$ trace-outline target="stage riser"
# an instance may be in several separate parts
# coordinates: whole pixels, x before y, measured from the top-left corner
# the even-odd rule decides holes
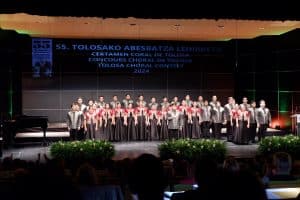
[[[15,139],[28,138],[28,139],[33,138],[43,138],[43,133],[39,131],[35,131],[31,132],[27,132],[17,133]],[[59,131],[55,130],[57,131],[47,131],[46,136],[48,138],[55,138],[59,137],[60,138],[64,138],[69,137],[69,132],[65,131]],[[266,133],[266,136],[280,135],[279,136],[288,134],[288,133],[282,130],[271,129],[269,128]],[[224,137],[226,136],[226,130],[224,127],[221,132]],[[102,138],[99,132],[98,133],[97,131],[96,136],[100,136],[100,138]],[[53,137],[51,137],[51,135],[56,135]],[[210,131],[211,133],[211,130]]]
[[[44,141],[42,137],[37,137],[39,138],[19,138],[15,139],[15,141],[14,145],[28,145],[30,146],[32,144],[43,144]],[[47,138],[46,141],[47,143],[51,143],[59,141],[68,141],[71,139],[68,137],[49,137],[51,138]]]

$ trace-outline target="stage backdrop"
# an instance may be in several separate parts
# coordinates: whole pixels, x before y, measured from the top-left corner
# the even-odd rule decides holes
[[[234,66],[227,42],[195,42],[163,41],[117,40],[83,40],[32,38],[30,50],[30,64],[24,64],[22,72],[22,110],[25,115],[48,115],[50,122],[63,122],[72,102],[76,100],[81,95],[86,103],[89,98],[97,100],[99,95],[104,95],[106,102],[110,102],[113,95],[117,95],[121,101],[126,93],[131,94],[136,101],[138,95],[143,94],[147,103],[153,95],[159,103],[164,95],[172,99],[176,94],[180,99],[189,93],[194,100],[199,94],[210,100],[212,95],[218,95],[224,104],[227,97],[233,95],[234,90],[233,71]]]

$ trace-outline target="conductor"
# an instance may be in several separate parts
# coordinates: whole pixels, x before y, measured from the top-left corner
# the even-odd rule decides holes
[[[169,139],[173,139],[173,138],[177,139],[179,138],[180,120],[179,121],[180,112],[178,110],[176,105],[174,104],[173,104],[170,111],[168,113],[168,131]]]

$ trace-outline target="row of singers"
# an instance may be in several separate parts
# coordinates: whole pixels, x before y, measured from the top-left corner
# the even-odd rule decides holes
[[[87,110],[87,106],[88,107],[94,106],[92,105],[96,103],[98,108],[104,108],[106,104],[109,104],[110,108],[114,109],[115,108],[116,108],[118,104],[121,104],[122,109],[123,108],[128,108],[129,104],[132,104],[133,107],[137,107],[141,105],[151,108],[153,106],[154,106],[161,109],[169,107],[169,106],[174,104],[178,106],[184,104],[190,107],[192,107],[194,102],[198,102],[197,103],[198,108],[203,106],[205,101],[202,96],[198,96],[197,101],[193,101],[190,96],[191,95],[186,95],[184,99],[181,102],[177,96],[175,96],[170,103],[167,97],[163,97],[161,103],[158,103],[155,97],[150,98],[150,103],[148,103],[144,100],[144,96],[140,94],[137,100],[138,101],[134,101],[128,93],[122,101],[118,101],[118,96],[116,95],[113,96],[111,101],[110,102],[106,102],[104,98],[104,96],[99,96],[98,102],[90,99],[86,106],[83,102],[83,100],[80,96],[77,100],[77,102],[80,106],[80,110]],[[213,95],[209,104],[209,105],[213,107],[216,106],[218,100],[217,96]]]
[[[255,133],[251,133],[248,129],[262,125],[269,123],[271,120],[270,110],[261,108],[257,109],[255,102],[250,105],[246,104],[236,105],[233,98],[229,98],[229,102],[223,108],[218,100],[215,107],[211,107],[206,100],[203,106],[199,108],[197,102],[193,102],[192,107],[185,105],[180,106],[175,104],[166,108],[159,110],[153,104],[149,109],[142,104],[135,108],[130,102],[127,109],[122,108],[119,102],[115,109],[111,109],[109,104],[105,104],[104,108],[98,108],[96,103],[90,106],[86,112],[80,111],[79,104],[75,103],[72,105],[72,109],[68,114],[68,119],[67,121],[69,128],[72,123],[72,119],[71,115],[76,115],[78,119],[76,129],[83,127],[87,133],[89,138],[95,138],[97,130],[106,135],[108,139],[113,141],[130,140],[148,140],[165,139],[170,138],[169,129],[178,129],[178,137],[191,138],[220,138],[221,134],[221,129],[223,125],[227,125],[227,132],[228,140],[232,140],[238,143],[244,143],[250,140],[255,142],[256,128]],[[238,130],[243,127],[246,131]],[[169,117],[175,114],[175,118]],[[177,126],[173,128],[174,122]],[[269,111],[266,114],[265,110]],[[212,132],[209,131],[211,127]]]

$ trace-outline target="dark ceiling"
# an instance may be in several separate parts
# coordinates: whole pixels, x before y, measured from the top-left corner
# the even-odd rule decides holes
[[[21,12],[38,15],[59,16],[95,16],[107,18],[129,17],[146,18],[152,18],[187,19],[202,18],[219,19],[223,18],[232,19],[251,19],[274,20],[296,20],[300,19],[300,13],[297,5],[297,1],[281,1],[276,0],[264,2],[263,0],[259,1],[255,0],[250,1],[242,0],[238,1],[228,0],[209,0],[203,1],[199,0],[190,1],[192,0],[175,0],[171,1],[167,0],[148,0],[132,1],[128,0],[118,1],[109,0],[105,1],[101,0],[85,0],[81,1],[77,0],[70,1],[38,0],[1,0],[0,13],[16,13]]]

